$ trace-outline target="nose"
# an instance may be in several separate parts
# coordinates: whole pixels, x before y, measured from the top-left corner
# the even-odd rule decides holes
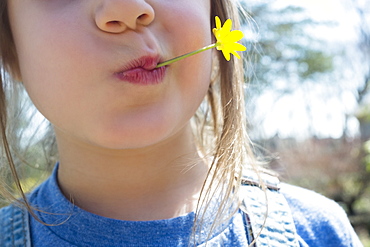
[[[97,7],[95,13],[95,21],[98,28],[105,32],[114,33],[119,33],[123,32],[128,29],[136,30],[139,26],[145,26],[149,25],[153,21],[155,17],[155,13],[153,7],[144,0],[102,0],[101,3]]]

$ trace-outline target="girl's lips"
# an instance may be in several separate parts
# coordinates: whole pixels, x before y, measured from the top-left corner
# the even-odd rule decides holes
[[[117,73],[116,72],[116,77],[121,80],[124,81],[134,84],[147,85],[153,85],[162,82],[165,75],[166,69],[166,67],[162,67],[150,70],[145,69],[140,67],[136,68]]]
[[[165,66],[159,68],[155,68],[159,62],[159,58],[155,57],[145,56],[135,60],[131,61],[126,67],[120,71],[115,73],[115,75],[119,80],[127,82],[134,84],[143,85],[153,85],[158,84],[162,82],[166,73],[167,67]]]

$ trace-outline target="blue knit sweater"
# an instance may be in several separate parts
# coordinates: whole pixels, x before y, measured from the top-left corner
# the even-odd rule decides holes
[[[188,246],[195,214],[191,213],[177,218],[153,221],[134,222],[111,219],[92,214],[72,205],[62,194],[57,183],[56,168],[51,177],[35,190],[30,196],[31,204],[41,209],[55,214],[37,213],[41,220],[53,224],[61,224],[57,226],[46,226],[31,218],[31,238],[34,246],[52,246],[56,247],[85,246]],[[292,211],[299,238],[300,246],[331,247],[344,247],[353,246],[358,247],[362,246],[347,218],[345,213],[338,204],[314,192],[282,183],[282,192],[285,196]],[[218,227],[208,242],[206,246],[248,246],[248,242],[243,213],[240,211],[235,214],[229,222]],[[205,246],[206,234],[204,232],[203,240],[199,241],[198,246]]]

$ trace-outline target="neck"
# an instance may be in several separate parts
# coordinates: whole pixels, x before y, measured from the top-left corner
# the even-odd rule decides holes
[[[188,126],[175,137],[162,143],[140,149],[120,150],[111,150],[79,144],[57,134],[58,145],[60,153],[60,164],[58,174],[58,181],[63,193],[78,206],[90,212],[106,217],[125,220],[153,220],[177,217],[194,210],[204,181],[208,170],[206,163],[200,158],[193,142],[190,129]]]

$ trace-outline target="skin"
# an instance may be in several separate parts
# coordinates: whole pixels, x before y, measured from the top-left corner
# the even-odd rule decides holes
[[[8,4],[11,27],[20,64],[20,77],[36,107],[54,125],[60,156],[60,165],[58,173],[58,181],[63,193],[81,208],[102,216],[125,220],[151,220],[175,217],[193,210],[208,169],[207,164],[199,156],[192,137],[189,121],[202,101],[208,89],[211,71],[211,52],[205,52],[169,66],[162,84],[146,86],[135,85],[118,80],[113,74],[130,61],[144,55],[159,56],[164,60],[195,50],[211,43],[210,10],[210,0],[87,0],[10,0]]]

